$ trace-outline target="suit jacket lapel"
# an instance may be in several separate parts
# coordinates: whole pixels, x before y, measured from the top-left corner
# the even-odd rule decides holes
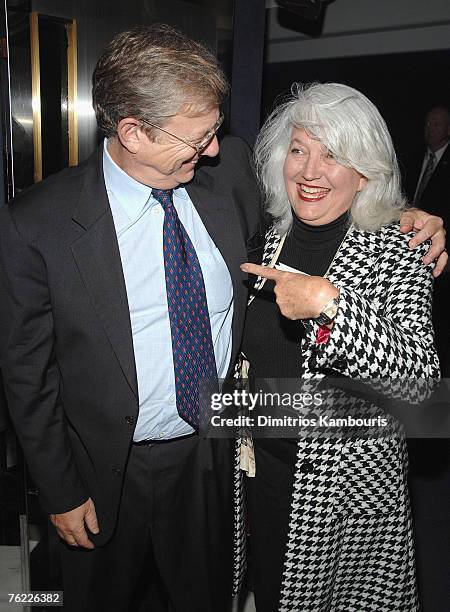
[[[431,176],[430,181],[435,173],[438,175],[442,173],[448,175],[448,168],[450,160],[450,141],[444,152],[435,168],[433,173]]]
[[[244,284],[246,276],[240,269],[240,264],[248,260],[245,248],[245,241],[240,223],[231,196],[214,190],[214,183],[211,177],[198,171],[192,183],[186,186],[187,191],[204,225],[220,252],[229,270],[233,286],[234,302],[233,333],[232,363],[237,353],[237,341],[243,323],[246,301],[247,290]]]
[[[85,180],[78,204],[73,214],[73,221],[85,230],[71,245],[72,252],[81,276],[124,374],[136,398],[138,393],[130,317],[126,289],[115,228],[104,183],[102,165],[102,148],[100,148],[87,163]]]
[[[276,230],[274,225],[267,230],[265,237],[261,265],[264,266],[274,267],[277,261],[286,237],[285,233],[282,237]],[[258,276],[250,292],[247,304],[249,306],[256,296],[257,292],[265,285],[267,279],[263,277]]]
[[[193,183],[187,186],[188,193],[206,229],[220,251],[229,268],[232,279],[235,274],[233,263],[239,260],[239,264],[244,262],[246,255],[244,238],[236,215],[231,196],[215,191],[205,183]]]
[[[338,286],[349,286],[356,287],[365,279],[370,278],[370,274],[373,269],[380,250],[380,238],[378,233],[359,232],[353,226],[345,236],[335,255],[325,276]],[[280,236],[273,226],[266,232],[263,256],[261,266],[273,266],[277,260],[286,235]],[[252,302],[257,291],[261,289],[265,283],[265,278],[258,276],[249,298],[248,305]],[[351,272],[349,275],[349,267],[351,267]]]

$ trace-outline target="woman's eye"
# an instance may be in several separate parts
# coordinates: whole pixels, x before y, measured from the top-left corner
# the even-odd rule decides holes
[[[335,157],[332,151],[328,150],[327,151],[327,156],[326,154],[327,159],[334,159]]]
[[[304,151],[302,149],[296,148],[295,147],[291,149],[291,153],[303,155],[304,153]]]

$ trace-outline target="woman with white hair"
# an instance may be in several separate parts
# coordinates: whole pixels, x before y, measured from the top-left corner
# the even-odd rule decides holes
[[[249,380],[276,379],[320,379],[329,376],[357,379],[431,379],[440,377],[431,322],[432,271],[422,260],[427,245],[411,250],[407,245],[412,236],[400,232],[399,220],[406,204],[401,192],[399,171],[391,137],[376,107],[361,92],[341,84],[317,84],[295,87],[292,98],[274,111],[259,134],[254,154],[272,224],[266,235],[262,265],[244,264],[241,269],[258,276],[250,297],[242,351],[250,366]],[[258,612],[290,611],[313,612],[410,612],[418,610],[406,471],[405,441],[388,417],[389,427],[384,434],[356,438],[300,436],[294,440],[254,438],[256,476],[247,480],[255,597]],[[343,403],[341,414],[351,410]]]

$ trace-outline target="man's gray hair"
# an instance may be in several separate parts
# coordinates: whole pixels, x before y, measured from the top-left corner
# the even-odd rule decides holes
[[[264,124],[257,139],[254,154],[257,172],[264,193],[266,210],[274,219],[280,232],[285,233],[292,225],[292,209],[287,195],[283,177],[283,164],[288,153],[293,127],[305,129],[311,137],[316,138],[331,152],[338,163],[354,169],[368,179],[365,188],[356,194],[350,210],[351,220],[361,230],[373,231],[398,219],[406,205],[406,200],[402,194],[400,174],[392,140],[385,122],[376,107],[360,92],[346,85],[334,83],[305,85],[294,83],[291,97],[273,111]]]
[[[130,117],[162,126],[168,118],[177,114],[201,114],[220,104],[228,92],[228,83],[216,57],[202,45],[188,38],[175,29],[165,24],[156,24],[151,26],[140,26],[118,34],[109,44],[96,66],[93,76],[93,103],[99,128],[107,138],[115,136],[119,120]]]

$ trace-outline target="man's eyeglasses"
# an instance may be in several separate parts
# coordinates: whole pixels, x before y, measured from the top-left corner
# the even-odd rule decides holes
[[[205,149],[215,136],[221,125],[224,119],[224,115],[221,113],[218,119],[212,128],[202,137],[200,141],[196,143],[185,139],[178,136],[146,120],[140,120],[145,124],[146,124],[163,132],[177,140],[183,143],[196,150],[197,154],[201,154],[201,152]]]

